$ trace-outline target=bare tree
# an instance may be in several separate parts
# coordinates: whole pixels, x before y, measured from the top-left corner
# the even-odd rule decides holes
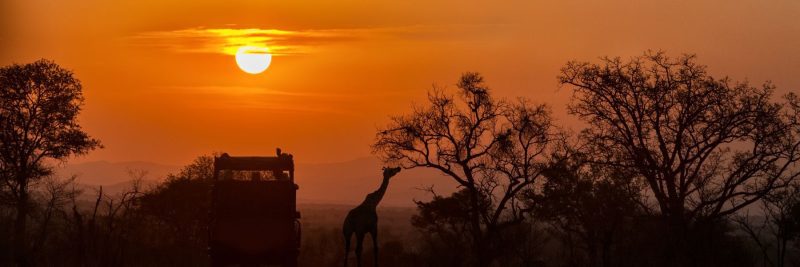
[[[44,247],[51,234],[51,229],[53,224],[54,218],[64,213],[65,206],[83,192],[75,185],[76,175],[65,179],[60,179],[53,176],[49,176],[41,180],[41,189],[36,190],[40,197],[37,202],[43,205],[38,223],[39,225],[32,248],[32,255],[36,255],[38,251],[46,249]]]
[[[582,133],[586,140],[590,140],[596,154],[603,155],[601,163],[628,170],[648,185],[646,195],[652,197],[657,208],[654,213],[662,217],[672,231],[678,234],[700,220],[712,221],[723,218],[762,198],[774,189],[784,187],[799,175],[796,168],[800,155],[800,134],[798,101],[795,95],[788,95],[785,102],[772,102],[774,86],[768,82],[758,89],[745,82],[732,82],[727,78],[717,79],[708,74],[705,66],[697,64],[693,54],[671,59],[662,52],[649,52],[625,62],[617,58],[603,58],[601,64],[582,62],[569,62],[561,71],[560,82],[574,90],[573,102],[569,107],[570,112],[585,120],[589,125]],[[651,207],[650,203],[641,202],[643,208]]]
[[[99,141],[88,136],[78,123],[77,118],[83,103],[83,99],[80,82],[74,78],[71,72],[60,67],[51,61],[41,60],[23,65],[16,64],[0,68],[0,183],[10,194],[16,208],[14,228],[14,243],[15,257],[19,265],[26,265],[28,260],[27,220],[30,208],[30,183],[51,173],[51,169],[42,162],[46,160],[64,160],[73,155],[83,154],[100,146]]]
[[[794,184],[791,186],[775,190],[760,200],[763,214],[752,216],[749,212],[735,216],[733,220],[737,223],[748,236],[754,241],[761,252],[764,266],[774,266],[781,267],[786,266],[787,258],[789,254],[789,250],[800,234],[800,186]],[[753,218],[759,218],[762,220],[756,220]]]
[[[378,132],[372,149],[386,161],[399,164],[405,168],[432,168],[452,178],[464,191],[468,200],[467,224],[472,243],[471,251],[478,266],[488,266],[503,245],[496,242],[501,232],[524,221],[528,210],[520,200],[521,192],[534,185],[541,176],[541,168],[548,150],[554,141],[560,137],[552,124],[549,109],[544,105],[533,105],[524,99],[514,102],[498,101],[493,98],[481,75],[474,73],[465,73],[457,84],[459,98],[449,95],[436,88],[428,94],[428,106],[415,107],[410,115],[392,117],[391,122],[385,129]],[[483,199],[488,199],[488,205],[484,205]]]

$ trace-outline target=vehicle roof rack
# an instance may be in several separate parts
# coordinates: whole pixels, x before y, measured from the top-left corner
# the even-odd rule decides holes
[[[224,153],[218,157],[215,157],[214,165],[215,171],[228,170],[251,171],[294,171],[294,164],[292,154],[280,153],[279,148],[278,150],[279,155],[270,157],[258,156],[239,156],[235,157]]]

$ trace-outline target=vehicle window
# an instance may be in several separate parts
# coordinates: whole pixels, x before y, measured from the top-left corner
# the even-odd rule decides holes
[[[287,180],[289,177],[289,173],[286,171],[248,171],[228,170],[224,170],[219,172],[219,179],[222,180],[252,181],[262,181]]]

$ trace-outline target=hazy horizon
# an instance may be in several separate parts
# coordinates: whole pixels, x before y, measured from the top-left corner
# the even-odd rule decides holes
[[[374,157],[365,157],[357,159],[330,163],[312,163],[296,162],[296,180],[300,188],[297,195],[299,203],[316,204],[357,205],[364,199],[364,195],[374,191],[380,185],[380,161]],[[129,171],[145,172],[143,184],[145,189],[162,183],[168,174],[178,174],[183,165],[162,165],[154,162],[136,161],[121,162],[101,161],[70,163],[56,168],[56,177],[62,178],[77,175],[77,183],[92,187],[103,186],[106,193],[113,195],[130,189],[131,182],[135,177],[130,176]],[[456,183],[432,170],[419,169],[403,171],[392,180],[383,204],[392,207],[415,207],[413,200],[429,200],[432,196],[422,188],[433,186],[439,194],[447,195],[455,191]],[[90,189],[84,197],[93,198]]]

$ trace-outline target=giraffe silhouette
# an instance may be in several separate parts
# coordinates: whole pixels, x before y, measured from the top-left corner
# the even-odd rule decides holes
[[[363,247],[363,240],[367,232],[370,233],[373,241],[374,253],[374,266],[378,266],[378,252],[377,227],[378,217],[376,211],[376,207],[382,199],[387,189],[390,178],[401,171],[400,167],[390,168],[383,167],[383,180],[379,188],[375,191],[367,195],[365,199],[361,204],[350,211],[344,221],[342,229],[345,241],[345,255],[344,266],[346,267],[349,254],[351,237],[355,233],[357,240],[355,251],[357,260],[357,266],[361,267],[361,254]]]

